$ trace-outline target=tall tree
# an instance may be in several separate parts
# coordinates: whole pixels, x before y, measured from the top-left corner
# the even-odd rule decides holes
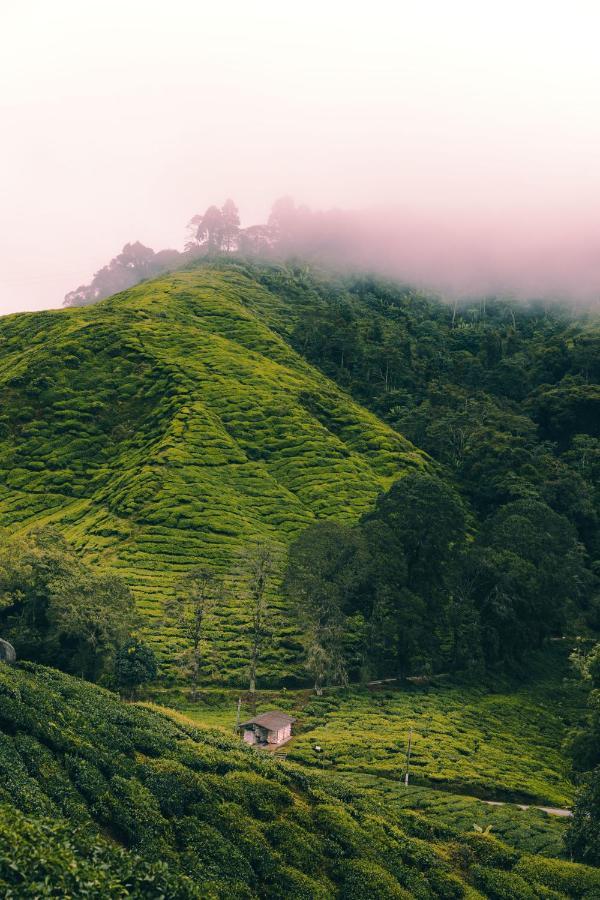
[[[221,210],[213,205],[207,208],[203,215],[193,217],[190,224],[196,227],[195,237],[198,243],[205,248],[208,253],[216,253],[222,250],[223,246],[223,233],[224,229],[223,214]]]
[[[156,679],[158,672],[158,666],[156,657],[152,649],[139,638],[132,636],[118,649],[115,659],[114,673],[116,684],[119,690],[125,692],[132,698],[140,686]]]
[[[394,483],[389,491],[379,497],[374,511],[363,519],[361,527],[373,561],[373,609],[367,613],[372,620],[373,614],[381,606],[379,617],[395,650],[395,672],[407,669],[425,672],[441,660],[440,641],[444,639],[443,626],[452,589],[455,567],[465,541],[467,514],[460,498],[451,486],[431,474],[417,470],[409,473]]]
[[[304,635],[306,668],[313,678],[316,694],[321,695],[324,683],[346,684],[347,680],[347,668],[344,656],[344,633],[347,610],[363,574],[362,559],[362,545],[358,533],[349,528],[326,521],[309,527],[291,546],[283,589],[291,599]]]
[[[237,249],[240,230],[240,221],[238,209],[232,199],[227,199],[221,209],[222,225],[222,248],[227,254]]]
[[[61,648],[61,657],[70,656],[69,670],[79,672],[85,677],[93,681],[98,679],[117,646],[125,640],[134,618],[134,606],[131,592],[121,579],[111,574],[97,574],[81,568],[52,580],[48,621]]]
[[[481,619],[483,645],[488,661],[499,662],[523,658],[532,647],[538,646],[553,634],[560,633],[576,609],[581,597],[589,591],[591,574],[585,565],[585,554],[572,523],[536,499],[524,499],[504,505],[486,521],[468,557],[467,564],[472,567],[475,597]]]
[[[257,671],[262,652],[272,633],[269,627],[269,615],[268,598],[271,584],[280,572],[281,566],[281,554],[277,546],[264,542],[258,542],[243,553],[240,558],[240,574],[245,587],[249,617],[248,633],[249,639],[249,663],[248,667],[249,685],[249,692],[253,694],[256,690]]]
[[[178,625],[186,646],[181,660],[182,666],[189,678],[191,689],[190,695],[192,700],[197,700],[198,688],[203,660],[203,645],[207,620],[215,606],[224,596],[224,586],[222,578],[208,568],[196,568],[187,573],[181,581],[174,597],[166,605],[166,616]]]

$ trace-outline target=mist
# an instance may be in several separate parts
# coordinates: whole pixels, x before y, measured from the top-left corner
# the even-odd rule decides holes
[[[221,10],[186,0],[82,4],[70,0],[33,0],[0,8],[0,109],[4,131],[0,147],[0,312],[60,306],[65,293],[86,282],[130,241],[158,249],[184,247],[185,225],[194,214],[231,195],[239,206],[244,226],[267,221],[272,200],[287,194],[314,211],[326,210],[309,241],[348,266],[365,266],[448,293],[508,292],[520,296],[565,296],[595,302],[600,294],[600,59],[596,48],[600,11],[596,3],[508,2],[497,8],[469,0],[353,4],[305,2],[301,7],[261,0],[249,5],[234,0]]]

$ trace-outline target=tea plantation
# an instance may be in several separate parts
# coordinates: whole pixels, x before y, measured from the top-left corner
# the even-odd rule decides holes
[[[338,771],[358,772],[399,781],[404,770],[408,735],[412,731],[411,773],[413,783],[433,786],[490,799],[566,807],[572,799],[572,786],[568,776],[568,764],[561,747],[566,731],[563,715],[568,719],[571,712],[559,692],[553,704],[529,689],[503,693],[493,693],[467,686],[439,686],[431,691],[391,691],[375,696],[366,692],[353,692],[346,698],[329,696],[312,699],[302,712],[302,720],[310,729],[295,739],[290,755],[299,761],[313,762],[312,745],[316,742],[325,747],[328,763]]]
[[[150,281],[92,307],[3,317],[0,322],[0,389],[4,400],[0,418],[0,526],[12,531],[55,524],[88,560],[118,571],[133,589],[148,632],[168,660],[178,649],[177,637],[162,620],[163,607],[180,575],[192,567],[207,563],[229,576],[239,549],[257,538],[284,545],[316,518],[354,521],[373,504],[378,493],[411,467],[427,465],[424,454],[353,401],[288,346],[248,307],[268,305],[270,293],[250,276],[234,269],[199,268]],[[247,664],[243,634],[247,616],[232,580],[227,595],[211,624],[213,657],[204,674],[209,678],[218,664],[220,681],[239,680]],[[262,662],[262,681],[298,674],[298,642],[278,597],[273,598],[272,621],[276,640]]]
[[[58,672],[30,664],[0,667],[0,892],[3,897],[121,897],[218,898],[233,897],[350,898],[532,898],[597,897],[600,891],[600,870],[521,853],[494,838],[477,834],[467,835],[411,812],[399,813],[354,787],[246,748],[224,731],[199,729],[182,717],[172,718],[123,701],[103,689]]]

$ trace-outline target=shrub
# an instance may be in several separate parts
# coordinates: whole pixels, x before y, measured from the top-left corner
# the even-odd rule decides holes
[[[372,861],[354,860],[344,860],[337,865],[336,872],[337,879],[340,883],[340,897],[346,900],[409,900],[413,895],[399,885],[397,881],[384,869]]]
[[[515,867],[514,871],[529,882],[535,882],[546,886],[551,889],[575,898],[600,896],[600,869],[590,867],[575,863],[569,863],[558,860],[524,855]]]
[[[316,807],[314,814],[314,824],[327,840],[327,846],[334,849],[334,855],[354,856],[358,854],[369,846],[366,836],[355,821],[342,807],[329,804],[321,804]]]
[[[268,826],[265,833],[272,845],[290,865],[307,873],[314,873],[322,863],[323,857],[322,844],[316,836],[288,819],[283,819]]]
[[[246,772],[230,772],[226,777],[223,785],[231,800],[239,804],[255,817],[269,821],[281,811],[293,803],[293,795],[287,788],[254,773]]]
[[[471,870],[471,875],[477,888],[490,900],[538,900],[538,895],[533,887],[520,876],[510,872],[474,865]]]
[[[275,900],[279,900],[283,895],[290,900],[329,900],[334,892],[333,885],[327,882],[317,881],[297,869],[290,866],[282,866],[279,873],[281,881],[266,891],[266,896]]]
[[[138,772],[140,778],[158,802],[162,813],[166,816],[175,816],[182,815],[190,803],[202,800],[212,799],[213,795],[203,784],[202,777],[175,761],[167,759],[156,759],[139,766]]]
[[[255,880],[253,871],[248,861],[236,846],[214,827],[191,817],[184,817],[175,822],[175,832],[178,845],[181,850],[182,867],[187,874],[197,879],[208,880],[217,879],[249,884]]]
[[[0,893],[5,900],[37,900],[41,897],[85,897],[91,900],[103,900],[108,897],[156,900],[167,897],[171,900],[198,900],[205,895],[190,880],[173,873],[162,863],[148,863],[99,837],[75,828],[66,821],[27,817],[9,806],[0,806]]]
[[[476,834],[464,835],[462,839],[467,849],[468,855],[479,864],[483,866],[490,866],[496,868],[511,869],[519,858],[519,853],[490,835]]]
[[[151,855],[156,853],[160,859],[170,855],[168,849],[169,825],[162,815],[157,801],[146,787],[135,779],[125,779],[116,775],[110,782],[111,792],[107,802],[107,807],[110,818],[109,824],[121,835],[127,846]]]

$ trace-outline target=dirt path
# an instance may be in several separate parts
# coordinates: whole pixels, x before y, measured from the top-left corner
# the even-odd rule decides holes
[[[488,805],[496,806],[513,805],[520,809],[525,810],[532,808],[546,812],[547,814],[562,817],[573,817],[573,812],[568,809],[551,807],[534,805],[518,804],[507,804],[506,802],[498,801],[484,800],[482,801]]]

